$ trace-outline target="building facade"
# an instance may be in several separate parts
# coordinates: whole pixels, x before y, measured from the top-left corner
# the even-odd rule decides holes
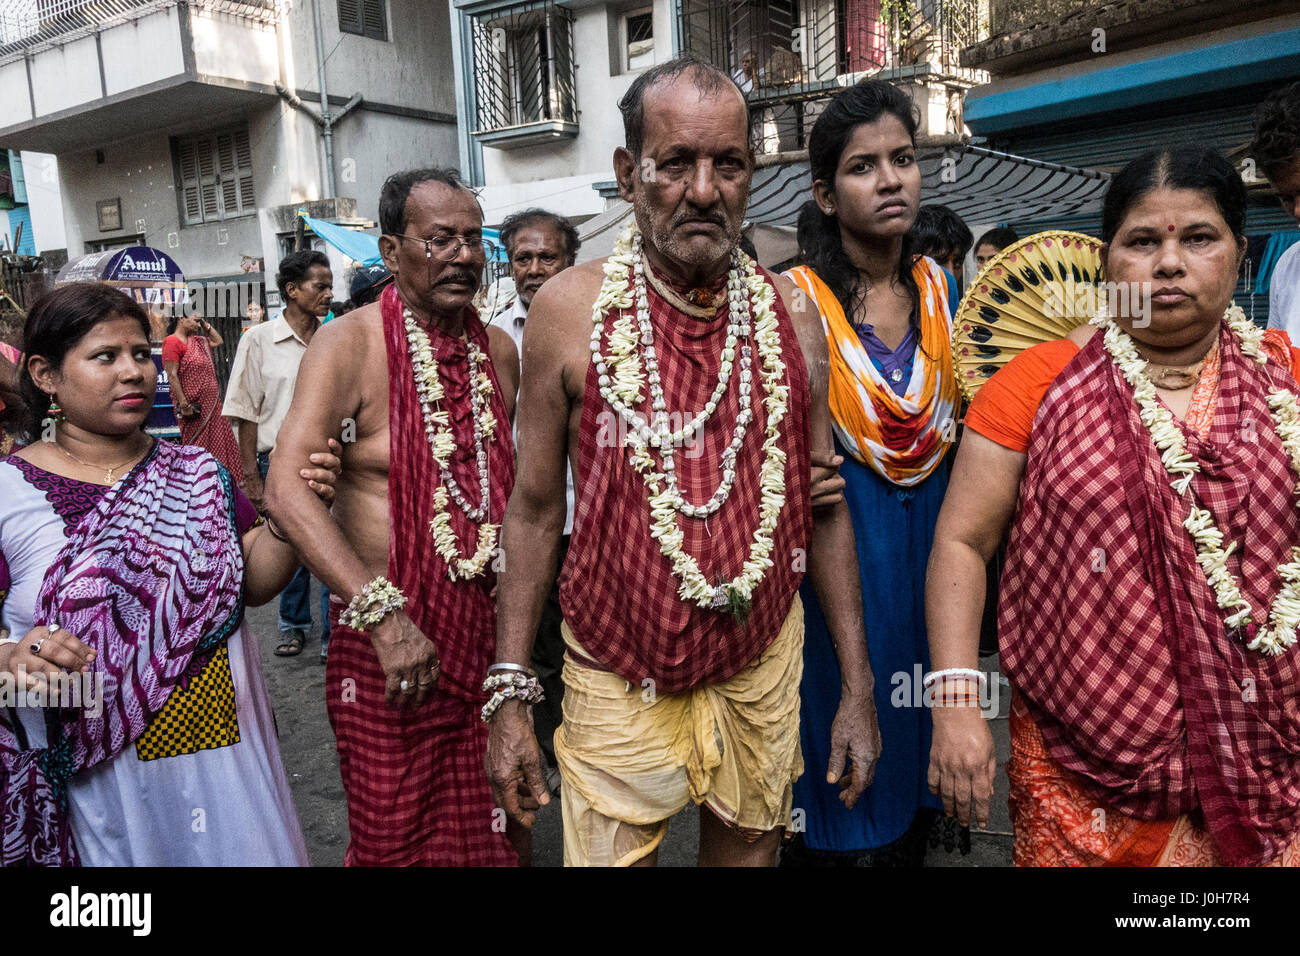
[[[0,16],[0,146],[55,154],[69,255],[73,256],[140,243],[163,249],[194,279],[253,276],[274,288],[274,267],[292,244],[297,209],[360,229],[377,219],[380,185],[394,169],[456,163],[457,141],[449,17],[444,5],[413,0],[32,0]],[[348,263],[331,251],[339,287],[346,281]],[[321,121],[322,99],[331,115],[328,132]]]
[[[733,75],[751,102],[756,144],[763,167],[806,159],[807,136],[823,104],[838,90],[867,75],[888,79],[906,88],[921,110],[923,141],[937,141],[962,134],[961,102],[964,91],[985,78],[979,71],[959,64],[960,49],[987,35],[987,0],[590,0],[515,2],[504,0],[451,0],[455,42],[461,166],[481,191],[487,222],[494,223],[526,206],[542,205],[579,222],[603,212],[613,195],[612,153],[624,141],[618,102],[639,71],[683,52],[694,53]]]

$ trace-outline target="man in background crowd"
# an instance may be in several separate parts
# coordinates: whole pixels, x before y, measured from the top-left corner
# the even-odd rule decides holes
[[[954,312],[959,301],[963,277],[963,266],[965,258],[973,242],[973,234],[960,217],[948,207],[936,203],[920,207],[912,232],[917,240],[916,251],[933,259],[941,266],[952,280],[949,284],[948,299],[950,310]]]
[[[359,267],[354,274],[350,285],[349,296],[349,310],[357,309],[377,301],[387,283],[392,279],[392,274],[383,264]]]
[[[498,318],[497,322],[513,339],[519,352],[522,370],[524,324],[533,296],[545,282],[574,263],[580,246],[577,229],[561,216],[535,207],[510,216],[502,223],[499,234],[507,255],[517,295],[513,305]],[[564,688],[561,673],[565,648],[561,633],[562,615],[556,583],[548,594],[533,650],[531,663],[543,686],[545,700],[534,707],[534,720],[539,744],[548,762],[547,783],[553,793],[558,792],[559,776],[551,740],[562,719],[561,706]],[[560,549],[561,565],[567,551],[574,515],[573,475],[568,474],[566,481],[566,518]]]
[[[300,361],[317,329],[331,308],[332,274],[327,256],[317,250],[301,250],[282,259],[276,281],[285,306],[281,318],[251,326],[240,339],[232,367],[222,414],[236,421],[247,495],[259,511],[263,510],[264,481],[278,433],[291,404]],[[295,656],[302,651],[312,624],[310,604],[310,574],[301,566],[281,595],[279,609],[281,641],[275,649],[276,656]],[[328,593],[323,591],[321,660],[325,659],[329,637],[327,609]]]

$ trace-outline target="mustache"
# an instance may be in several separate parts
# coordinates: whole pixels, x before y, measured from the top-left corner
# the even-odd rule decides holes
[[[684,224],[696,222],[713,224],[725,229],[728,223],[722,213],[704,213],[691,211],[684,213],[674,218],[672,224],[674,228]]]
[[[455,282],[477,286],[479,282],[477,274],[462,270],[457,270],[447,274],[434,285],[440,285]]]

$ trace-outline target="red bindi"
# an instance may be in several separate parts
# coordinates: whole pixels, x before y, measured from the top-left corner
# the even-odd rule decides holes
[[[1175,231],[1175,225],[1171,223],[1168,227],[1168,230],[1172,232],[1173,231]]]

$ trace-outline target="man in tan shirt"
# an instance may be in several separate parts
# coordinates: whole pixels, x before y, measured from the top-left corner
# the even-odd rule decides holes
[[[332,276],[327,257],[319,251],[305,250],[290,254],[281,262],[276,282],[286,304],[282,317],[249,328],[239,341],[222,413],[236,422],[245,479],[244,491],[261,512],[263,508],[263,482],[269,466],[269,457],[292,400],[300,362],[323,317],[331,310]],[[294,656],[302,651],[311,627],[310,574],[301,566],[280,597],[279,624],[283,639],[274,652],[279,656]],[[328,591],[321,587],[322,662],[329,640]]]

